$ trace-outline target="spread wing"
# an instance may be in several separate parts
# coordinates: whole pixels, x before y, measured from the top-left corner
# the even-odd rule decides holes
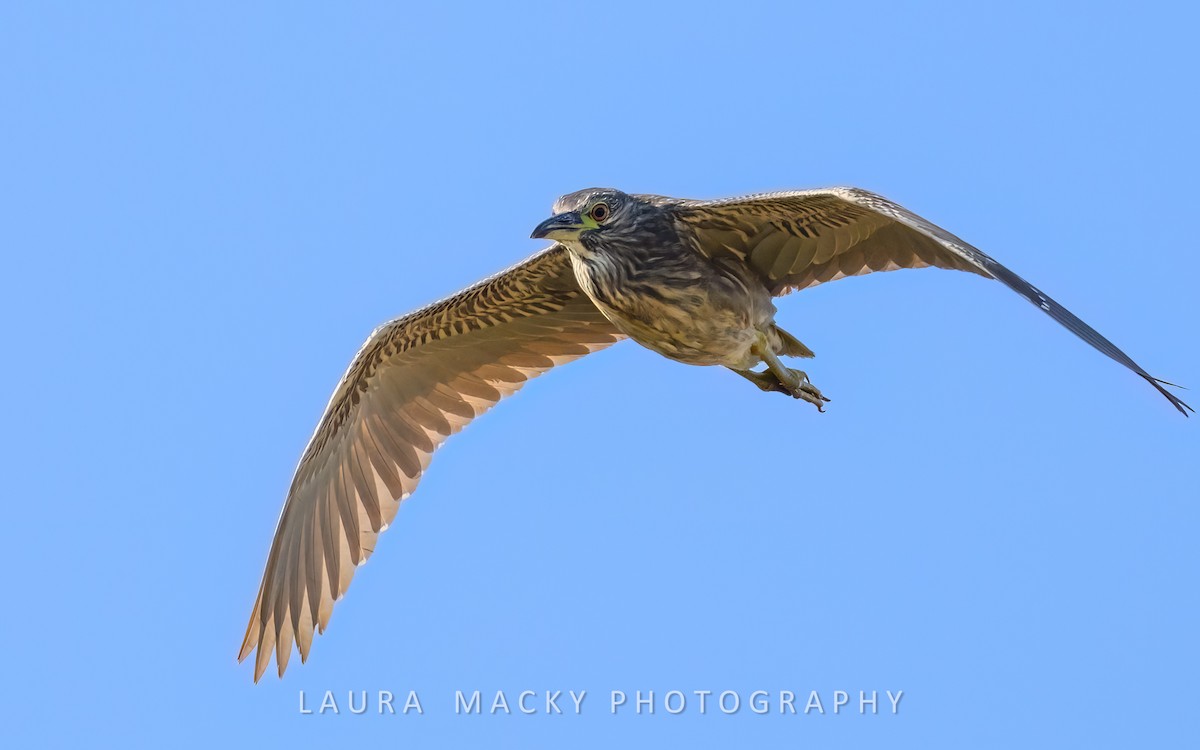
[[[435,451],[447,438],[530,379],[554,367],[607,346],[622,338],[578,287],[565,249],[556,244],[514,267],[442,301],[385,324],[372,333],[339,383],[298,465],[280,517],[238,661],[257,648],[255,682],[263,675],[274,649],[279,675],[285,670],[295,640],[303,661],[308,657],[314,629],[325,630],[334,602],[345,593],[354,571],[373,552],[378,534],[394,519],[400,501],[411,495]]]
[[[941,228],[881,196],[856,188],[843,187],[756,195],[715,201],[692,201],[646,196],[674,212],[684,235],[692,239],[695,250],[710,257],[733,256],[754,268],[775,296],[841,278],[904,268],[933,267],[967,271],[998,280],[1029,301],[1095,348],[1144,378],[1186,416],[1191,408],[1163,387],[1170,384],[1153,377],[1121,350],[1050,297],[983,252]]]

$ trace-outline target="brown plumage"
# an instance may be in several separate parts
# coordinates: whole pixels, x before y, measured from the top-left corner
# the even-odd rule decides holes
[[[297,468],[277,528],[239,659],[256,649],[255,680],[264,673],[274,649],[280,675],[286,667],[294,639],[306,661],[314,629],[324,631],[334,602],[345,593],[355,569],[373,553],[377,536],[395,516],[400,501],[414,490],[435,449],[472,419],[546,370],[607,346],[622,338],[579,289],[563,248],[555,245],[514,267],[442,301],[385,324],[372,333],[339,383]]]
[[[542,224],[534,234],[561,241],[511,268],[442,301],[385,324],[371,334],[335,390],[297,468],[274,537],[238,660],[256,650],[255,681],[263,675],[273,651],[282,676],[294,643],[306,661],[315,631],[324,631],[335,601],[345,593],[355,568],[372,554],[378,534],[393,520],[400,501],[413,492],[437,447],[463,426],[533,378],[554,367],[610,345],[626,336],[683,363],[728,365],[766,390],[780,390],[819,405],[825,400],[800,372],[780,367],[776,355],[812,356],[800,341],[775,325],[771,297],[844,277],[903,268],[935,267],[967,271],[1001,281],[1105,354],[1144,377],[1186,415],[1189,408],[1126,355],[1060,305],[979,250],[882,197],[854,188],[832,188],[711,201],[693,201],[593,189],[564,196],[556,205],[557,216]],[[762,374],[748,370],[760,360],[769,365]]]

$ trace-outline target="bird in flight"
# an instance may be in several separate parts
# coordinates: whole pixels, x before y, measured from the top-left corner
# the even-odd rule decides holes
[[[628,194],[612,189],[586,189],[562,197],[531,236],[555,242],[524,261],[443,300],[382,325],[369,336],[337,386],[299,462],[281,513],[238,661],[257,649],[253,679],[261,678],[274,652],[280,677],[295,645],[306,661],[315,631],[323,632],[356,567],[372,555],[378,538],[416,487],[436,448],[463,426],[538,375],[626,338],[683,364],[724,366],[768,392],[779,392],[822,408],[828,400],[803,371],[787,367],[780,357],[813,357],[811,350],[775,323],[773,297],[845,277],[895,269],[931,267],[968,271],[1003,283],[1101,352],[1143,378],[1185,416],[1193,410],[1121,350],[1050,297],[978,249],[893,202],[863,189],[840,187],[701,201]]]

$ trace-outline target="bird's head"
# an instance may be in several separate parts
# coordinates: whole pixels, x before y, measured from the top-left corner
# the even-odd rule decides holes
[[[635,197],[614,189],[590,188],[562,196],[553,206],[554,215],[536,227],[530,237],[555,240],[575,249],[583,247],[590,249],[605,243],[634,235],[639,229],[647,212],[654,211],[651,206]]]

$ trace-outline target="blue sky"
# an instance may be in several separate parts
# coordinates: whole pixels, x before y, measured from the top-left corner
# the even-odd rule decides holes
[[[376,742],[409,747],[818,746],[960,747],[1177,746],[1195,737],[1200,425],[997,283],[946,271],[901,272],[839,282],[781,300],[779,321],[818,353],[806,370],[833,401],[827,414],[758,390],[723,370],[681,366],[627,343],[547,375],[449,442],[316,643],[309,663],[256,685],[235,656],[291,471],[339,375],[372,327],[515,262],[540,246],[526,237],[559,194],[592,185],[694,197],[850,183],[883,193],[974,243],[1047,291],[1161,377],[1200,388],[1191,193],[1198,167],[1193,6],[1138,5],[658,4],[608,2],[479,6],[129,4],[5,7],[0,11],[0,238],[7,366],[2,369],[8,494],[0,541],[7,576],[2,693],[8,746],[110,743],[325,745]],[[665,713],[660,700],[668,690],[821,694],[827,715]],[[588,690],[582,715],[455,716],[453,692]],[[348,715],[348,691],[418,691],[424,716]],[[609,713],[610,691],[656,691],[656,714]],[[828,710],[837,691],[880,691],[880,715]],[[327,689],[340,696],[341,715],[301,715],[299,690],[313,708]],[[905,691],[898,713],[890,715],[883,690]]]

